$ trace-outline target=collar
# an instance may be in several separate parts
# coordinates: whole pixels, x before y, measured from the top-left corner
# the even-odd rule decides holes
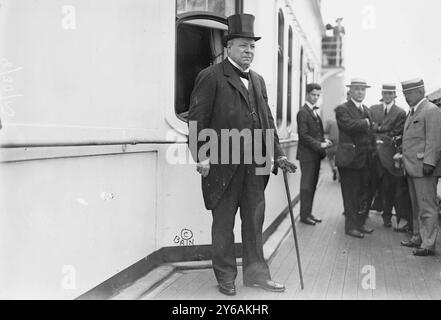
[[[388,113],[389,113],[394,104],[394,101],[393,101],[389,104],[387,104],[383,102],[383,107],[386,108]]]
[[[229,57],[227,57],[229,61],[232,65],[240,70],[240,71],[245,72],[249,72],[250,70],[250,68],[246,69],[247,70],[241,69],[243,68],[239,66],[234,60]]]
[[[309,101],[306,101],[305,103],[312,111],[316,111],[312,108],[317,107],[316,105],[312,105]]]
[[[363,107],[363,106],[362,102],[358,102],[356,101],[352,98],[351,97],[351,101],[355,104],[358,109],[359,107],[359,109]]]
[[[424,98],[413,107],[410,107],[414,109],[414,112],[416,112],[419,107],[426,99],[427,98]]]

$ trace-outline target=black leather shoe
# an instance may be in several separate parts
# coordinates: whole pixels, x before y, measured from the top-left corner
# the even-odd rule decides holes
[[[258,281],[250,283],[244,283],[245,286],[259,288],[269,291],[274,292],[284,292],[286,288],[285,287],[283,284],[270,280],[265,280],[263,281]]]
[[[374,230],[366,227],[367,226],[363,226],[359,228],[358,227],[358,231],[364,234],[371,234],[375,231]]]
[[[317,225],[316,224],[316,222],[310,218],[309,217],[305,219],[301,219],[300,221],[305,224],[313,226]]]
[[[410,240],[409,241],[403,240],[405,241],[401,241],[401,246],[403,246],[413,248],[420,248],[420,244],[418,244]]]
[[[431,256],[435,255],[435,252],[427,249],[417,249],[413,251],[413,255],[416,256]]]
[[[357,238],[362,239],[364,238],[364,234],[355,229],[347,231],[346,230],[346,234],[352,237],[353,237]]]
[[[218,288],[221,293],[230,296],[235,296],[236,294],[236,288],[234,282],[227,282],[223,283],[219,283],[219,287]]]
[[[311,214],[310,219],[317,223],[321,223],[322,221],[322,219],[316,217],[312,215]]]

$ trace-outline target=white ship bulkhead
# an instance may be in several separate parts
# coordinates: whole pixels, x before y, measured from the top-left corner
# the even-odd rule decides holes
[[[199,177],[193,164],[171,164],[177,152],[187,154],[186,136],[187,124],[175,113],[176,21],[177,17],[175,0],[16,1],[3,1],[0,11],[0,57],[10,63],[4,68],[19,69],[10,74],[13,84],[13,94],[19,95],[8,105],[11,112],[2,112],[0,179],[1,183],[0,202],[0,298],[42,298],[73,299],[82,295],[128,268],[159,252],[164,253],[168,259],[185,257],[186,252],[197,253],[196,246],[203,248],[211,243],[211,215],[204,207]],[[303,0],[243,0],[243,11],[256,15],[255,33],[263,37],[256,45],[256,57],[252,69],[263,75],[267,85],[270,107],[279,126],[279,134],[288,157],[295,161],[297,136],[296,115],[303,100],[306,82],[320,82],[321,66],[321,40],[324,30],[317,1]],[[265,231],[287,207],[283,178],[280,174],[271,178],[266,193]],[[283,53],[279,61],[278,26],[282,16],[284,23]],[[300,174],[290,175],[290,183],[293,199],[298,194]],[[237,214],[236,242],[240,242],[240,218]],[[278,68],[280,62],[284,77],[279,80]]]

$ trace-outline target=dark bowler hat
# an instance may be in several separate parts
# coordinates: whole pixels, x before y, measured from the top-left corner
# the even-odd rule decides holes
[[[256,37],[254,34],[254,23],[255,17],[250,14],[236,14],[227,18],[228,22],[228,34],[224,38],[224,46],[226,46],[228,41],[237,38],[248,38],[253,39],[257,41],[261,39],[261,37]]]

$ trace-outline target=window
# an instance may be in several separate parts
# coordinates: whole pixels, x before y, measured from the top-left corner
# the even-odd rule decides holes
[[[284,95],[283,97],[284,73],[284,31],[285,25],[284,16],[282,10],[280,10],[278,16],[278,61],[277,78],[278,76],[277,83],[277,104],[276,119],[277,125],[279,128],[282,124],[283,118],[283,101]]]
[[[179,119],[186,121],[188,114],[191,94],[193,90],[195,80],[200,71],[214,64],[220,63],[226,56],[226,51],[223,46],[223,38],[228,29],[226,17],[236,13],[243,13],[243,0],[176,0],[177,21],[176,26],[176,58],[175,91],[175,112]]]
[[[293,60],[293,33],[291,25],[289,28],[288,37],[288,79],[287,100],[287,127],[289,131],[291,129],[292,121],[292,97],[293,99],[292,92],[292,82]]]
[[[221,16],[225,16],[227,17],[237,12],[236,8],[240,7],[237,0],[177,0],[176,5],[177,10],[177,14],[199,11],[211,12]]]
[[[194,85],[195,80],[200,71],[214,64],[221,62],[225,57],[225,51],[222,40],[227,30],[226,20],[219,16],[211,14],[202,15],[191,15],[185,14],[178,20],[177,27],[176,62],[175,97],[175,112],[180,119],[185,121],[187,119],[191,95]]]
[[[300,64],[299,66],[300,70],[299,74],[300,78],[299,83],[299,107],[303,106],[304,102],[303,100],[304,98],[304,92],[306,87],[306,83],[304,83],[304,50],[302,45],[300,52]]]

